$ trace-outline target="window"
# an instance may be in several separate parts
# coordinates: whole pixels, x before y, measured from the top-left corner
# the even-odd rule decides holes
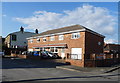
[[[44,42],[46,42],[46,38],[44,36],[43,41]]]
[[[17,36],[16,35],[12,35],[12,41],[17,41]]]
[[[40,38],[37,38],[37,42],[40,42]]]
[[[30,43],[33,43],[33,40],[31,38]]]
[[[64,35],[59,35],[59,40],[64,40]]]
[[[50,38],[50,41],[54,41],[55,39],[54,35],[53,37],[52,35]]]
[[[78,32],[76,33],[72,33],[72,39],[76,39],[80,38],[80,33]]]
[[[50,50],[52,52],[54,52],[54,47],[51,47]]]
[[[52,47],[51,46],[50,51],[54,53],[58,53],[58,48]]]
[[[58,50],[57,48],[56,48],[54,48],[54,52],[56,52],[57,54]]]
[[[98,45],[101,45],[101,42],[98,42]]]
[[[27,42],[24,42],[24,44],[27,44]]]

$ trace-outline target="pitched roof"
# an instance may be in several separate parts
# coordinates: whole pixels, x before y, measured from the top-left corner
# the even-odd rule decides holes
[[[10,33],[11,34],[15,34],[20,32],[22,31],[19,31]],[[31,32],[25,32],[25,31],[22,33],[30,33],[35,34],[37,33]]]
[[[22,31],[16,31],[18,32],[13,32],[9,34],[4,38],[6,38],[10,35],[12,35],[20,32]],[[32,32],[25,32],[25,31],[22,33],[30,33],[34,35],[36,35],[36,33]]]
[[[69,26],[61,28],[50,30],[49,30],[45,32],[43,32],[39,34],[35,35],[36,36],[40,36],[45,35],[58,33],[71,31],[74,30],[84,29],[86,27],[84,27],[80,25],[72,25],[74,26]]]
[[[110,50],[114,50],[118,51],[119,50],[120,52],[120,44],[106,44],[105,48],[104,46],[104,51]]]
[[[77,31],[87,31],[97,35],[104,38],[105,36],[102,35],[87,28],[83,26],[79,25],[71,25],[73,26],[69,26],[61,28],[51,30],[45,31],[47,32],[43,32],[41,33],[28,38],[27,39],[33,38],[39,36],[39,37],[42,36],[40,37],[49,36],[53,34],[65,33],[69,33]]]

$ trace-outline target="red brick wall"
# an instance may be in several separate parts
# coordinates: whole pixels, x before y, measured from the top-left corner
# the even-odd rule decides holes
[[[85,53],[88,54],[97,53],[95,54],[102,53],[103,53],[104,39],[104,38],[93,34],[89,32],[86,32],[85,35]],[[101,45],[98,45],[98,42],[101,42]]]
[[[65,61],[71,63],[69,64],[73,65],[81,67],[84,67],[84,60],[76,60],[70,59],[66,59]]]
[[[26,55],[18,55],[19,59],[20,58],[26,59]]]
[[[84,47],[85,37],[85,32],[80,32],[80,38],[78,39],[71,39],[71,34],[64,34],[64,40],[59,40],[58,38],[60,37],[57,35],[55,35],[55,40],[54,41],[50,41],[50,37],[46,37],[47,41],[45,42],[43,42],[43,38],[40,38],[40,42],[38,44],[36,39],[32,39],[33,41],[33,43],[30,43],[30,40],[28,40],[28,49],[33,48],[34,45],[39,45],[52,44],[62,43],[66,43],[67,44],[67,48],[65,50],[66,55],[67,53],[71,53],[71,48],[82,48],[82,52],[84,55],[84,49],[85,45]],[[62,49],[59,49],[59,53],[58,53],[60,56],[60,50]],[[83,57],[84,59],[84,56]]]
[[[104,40],[103,38],[88,32],[80,32],[80,38],[76,39],[71,39],[71,34],[64,34],[64,40],[59,40],[58,37],[60,36],[56,35],[55,34],[55,39],[54,41],[50,41],[50,37],[46,37],[47,41],[45,42],[43,42],[43,38],[41,38],[39,39],[41,40],[38,44],[36,39],[33,39],[33,43],[30,43],[28,40],[28,48],[33,48],[33,45],[41,45],[50,44],[65,43],[67,44],[67,48],[65,49],[65,53],[67,56],[67,53],[71,53],[71,48],[82,48],[82,60],[74,60],[66,59],[66,61],[71,63],[71,65],[74,65],[84,67],[84,53],[86,57],[90,55],[88,54],[95,53],[103,53],[103,48]],[[60,52],[61,49],[59,49],[59,53],[57,54],[61,55]],[[101,42],[101,44],[99,47],[98,42]]]
[[[102,60],[85,60],[85,67],[105,67],[114,65],[120,63],[120,59],[104,59]]]

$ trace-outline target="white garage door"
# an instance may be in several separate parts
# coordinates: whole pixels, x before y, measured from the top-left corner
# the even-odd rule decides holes
[[[28,49],[28,51],[33,51],[33,49]]]
[[[71,53],[71,59],[82,59],[82,48],[72,48]]]

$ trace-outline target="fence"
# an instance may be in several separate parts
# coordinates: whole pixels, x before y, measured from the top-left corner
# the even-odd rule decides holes
[[[74,59],[79,60],[77,59],[82,59],[81,55],[82,56],[81,54],[67,54],[67,59]]]
[[[120,54],[90,54],[90,58],[85,58],[87,59],[98,60],[109,59],[113,59],[120,58]],[[86,54],[86,56],[87,56],[87,55]],[[89,55],[88,54],[88,56],[89,56]]]
[[[111,66],[116,64],[120,64],[120,54],[94,54],[84,55],[84,59],[80,59],[77,57],[81,55],[73,54],[67,54],[66,61],[71,63],[71,65],[74,65],[84,67],[104,67]]]
[[[114,59],[106,59],[96,60],[92,60],[88,59],[90,60],[85,60],[84,65],[86,67],[108,67],[113,65],[120,64],[120,59],[118,58]]]
[[[111,66],[116,64],[120,64],[120,54],[92,54],[91,53],[90,58],[85,59],[85,65],[84,63],[85,67],[104,67]]]

